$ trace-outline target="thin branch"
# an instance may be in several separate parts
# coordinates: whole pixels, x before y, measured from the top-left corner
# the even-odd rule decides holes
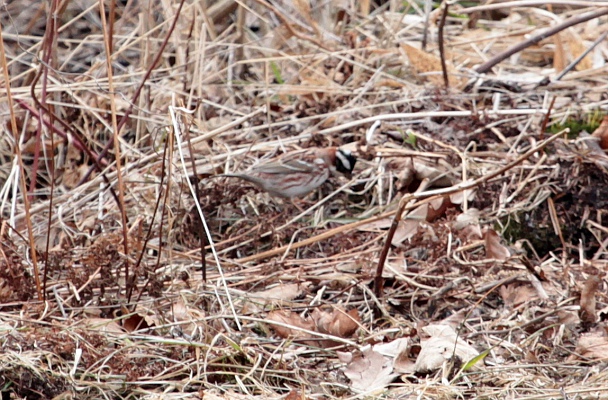
[[[495,2],[492,4],[488,4],[472,7],[464,8],[458,11],[461,14],[468,14],[476,12],[490,11],[492,10],[501,9],[531,7],[554,5],[558,5],[578,7],[608,7],[608,2],[604,1],[589,1],[567,0],[551,0],[547,1],[543,0],[524,0],[520,1],[500,2]]]
[[[5,42],[2,34],[4,28],[0,23],[0,66],[2,66],[3,76],[6,87],[5,90],[10,116],[10,124],[15,143],[14,147],[19,167],[19,184],[24,204],[24,209],[28,234],[29,246],[30,254],[32,261],[33,270],[38,300],[44,299],[41,286],[39,264],[38,266],[36,247],[33,226],[30,211],[30,203],[27,192],[27,187],[25,175],[25,171],[21,149],[20,130],[18,129],[10,82],[10,78],[7,66],[6,54],[4,44]],[[13,201],[17,202],[17,198]]]
[[[608,6],[588,13],[573,17],[526,40],[500,53],[481,65],[475,68],[475,72],[482,74],[488,72],[497,64],[511,56],[539,42],[544,39],[552,36],[570,27],[608,14]]]
[[[448,1],[444,0],[442,4],[443,11],[439,22],[438,29],[438,44],[442,69],[442,74],[444,82],[444,86],[446,90],[449,88],[449,82],[447,69],[445,57],[444,44],[444,28],[449,6]]]
[[[583,58],[587,55],[600,43],[608,36],[608,31],[606,31],[592,43],[592,45],[581,54],[574,60],[559,74],[553,79],[553,83],[562,79],[565,75],[578,65]]]

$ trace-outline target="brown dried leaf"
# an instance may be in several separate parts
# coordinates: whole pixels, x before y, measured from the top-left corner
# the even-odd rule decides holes
[[[478,240],[482,238],[482,233],[481,228],[479,224],[479,219],[480,213],[478,209],[474,208],[470,208],[464,213],[458,215],[456,219],[452,225],[452,228],[457,231],[461,231],[461,237],[464,236],[468,240]]]
[[[290,393],[283,399],[286,400],[304,400],[309,399],[305,396],[304,392],[300,392],[294,389],[290,391]]]
[[[360,325],[361,321],[357,309],[353,309],[347,312],[340,308],[336,308],[331,311],[332,312],[322,311],[318,309],[313,310],[312,317],[315,321],[318,332],[325,333],[344,338],[352,336],[356,331]]]
[[[442,71],[441,59],[434,55],[423,51],[407,44],[403,44],[401,47],[405,52],[413,69],[424,79],[437,86],[444,86]],[[448,74],[449,85],[460,89],[466,84],[466,80],[459,77],[458,72],[454,67],[450,61],[446,60],[446,66]]]
[[[61,182],[65,187],[69,189],[73,189],[86,173],[90,167],[85,164],[79,166],[71,163],[66,166],[63,173]]]
[[[512,308],[524,303],[538,299],[538,295],[536,290],[529,285],[519,285],[514,283],[509,285],[504,285],[499,288],[499,293],[504,302],[506,307]]]
[[[386,357],[396,358],[400,356],[404,352],[405,352],[409,349],[410,343],[409,338],[399,338],[390,342],[384,343],[379,343],[373,346],[373,350],[381,354]]]
[[[567,325],[574,326],[579,324],[580,323],[580,319],[575,311],[574,311],[561,310],[557,312],[558,320],[557,324],[562,325]]]
[[[427,222],[431,222],[444,215],[449,206],[453,206],[448,196],[442,197],[432,200],[429,204],[426,220]]]
[[[564,44],[562,39],[560,33],[557,33],[553,38],[555,46],[553,61],[553,65],[556,72],[561,72],[566,68],[568,61],[567,61],[564,49]]]
[[[384,389],[398,375],[393,373],[392,360],[369,348],[367,348],[344,369],[344,374],[348,377],[351,382],[351,389],[358,391],[364,391],[368,393],[372,391]]]
[[[575,30],[571,29],[567,29],[564,33],[566,37],[566,41],[570,49],[570,53],[573,61],[587,50],[587,46],[584,44],[582,39]],[[575,70],[580,71],[588,70],[593,68],[593,62],[591,54],[588,54],[576,65]]]
[[[297,9],[298,13],[315,32],[316,36],[319,37],[321,36],[319,27],[316,20],[312,17],[311,6],[309,0],[293,0],[293,6]]]
[[[499,235],[492,229],[487,229],[484,233],[486,256],[487,258],[492,259],[503,261],[507,260],[510,256],[510,252],[508,248],[501,244],[501,239]]]
[[[449,166],[443,163],[437,164],[445,169],[443,171],[435,166],[431,166],[421,162],[414,161],[413,165],[415,173],[416,179],[421,180],[428,179],[432,183],[432,187],[448,187],[453,185],[453,180],[445,173],[449,170]]]
[[[44,154],[53,154],[54,150],[63,142],[58,139],[52,142],[51,140],[42,140],[43,146],[40,145],[41,140],[40,140],[34,135],[23,145],[21,150],[23,155],[32,155],[36,153],[36,147],[38,147],[38,153],[40,157]],[[72,145],[71,148],[75,148]],[[52,147],[54,143],[54,148]]]
[[[293,326],[289,327],[275,324],[271,324],[272,329],[282,338],[296,338],[309,337],[309,334],[302,332],[299,328],[305,329],[311,331],[315,331],[315,325],[314,321],[305,319],[298,314],[290,311],[282,310],[278,310],[269,312],[267,319],[273,321]]]
[[[415,367],[415,360],[409,355],[407,351],[403,351],[402,353],[398,355],[394,362],[394,368],[395,372],[403,374],[414,374],[416,370]]]
[[[580,310],[579,315],[582,323],[587,324],[593,324],[597,322],[596,303],[595,295],[602,280],[597,276],[593,275],[588,278],[581,292],[580,303]]]
[[[155,325],[145,316],[137,313],[130,314],[130,316],[123,320],[123,328],[129,332],[133,332],[138,330],[142,330],[149,329]]]
[[[190,320],[190,316],[187,308],[183,301],[179,300],[173,303],[171,308],[173,315],[174,321],[183,321]]]
[[[601,148],[604,150],[608,149],[608,116],[604,116],[604,117],[601,123],[597,129],[593,132],[592,136],[598,138],[599,138],[599,143]]]
[[[608,359],[608,337],[604,336],[601,332],[594,332],[594,333],[581,337],[576,347],[575,354],[579,356],[578,358],[605,359]]]
[[[280,300],[287,301],[292,300],[302,295],[303,291],[303,285],[295,283],[297,284],[280,284],[277,286],[267,290],[258,292],[251,293],[250,296],[255,299],[268,300],[266,301]]]
[[[396,246],[411,238],[418,232],[418,228],[422,222],[426,221],[428,213],[429,206],[428,203],[420,206],[411,211],[405,218],[400,221],[391,242],[392,246]]]
[[[121,333],[125,333],[125,329],[122,328],[115,320],[102,318],[82,318],[81,323],[89,329],[104,332]]]
[[[480,214],[478,209],[474,208],[469,208],[467,211],[457,216],[455,221],[452,224],[452,228],[457,231],[459,231],[470,225],[479,225],[479,216]]]
[[[188,332],[194,332],[198,326],[204,326],[203,317],[204,319],[204,313],[199,310],[195,308],[190,308],[181,300],[176,300],[172,305],[171,311],[174,322],[182,322],[180,325],[181,329]],[[156,325],[151,317],[147,317],[147,322],[153,326]],[[190,322],[189,324],[183,324],[183,322]]]

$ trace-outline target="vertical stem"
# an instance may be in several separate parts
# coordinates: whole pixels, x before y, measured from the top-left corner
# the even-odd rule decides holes
[[[446,64],[445,58],[444,45],[444,27],[448,12],[448,2],[444,0],[442,4],[443,11],[438,27],[438,43],[440,54],[442,69],[443,78],[444,82],[445,89],[449,89],[449,82]]]

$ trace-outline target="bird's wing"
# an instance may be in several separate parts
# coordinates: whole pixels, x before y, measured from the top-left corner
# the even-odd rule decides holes
[[[273,162],[256,166],[251,169],[259,173],[278,174],[301,173],[309,173],[314,171],[314,167],[308,163],[303,161],[293,159],[295,160],[287,160],[279,162]]]

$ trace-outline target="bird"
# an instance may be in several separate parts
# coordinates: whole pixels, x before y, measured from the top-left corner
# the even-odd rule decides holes
[[[290,199],[303,197],[322,185],[330,176],[340,172],[347,177],[351,175],[357,159],[350,151],[334,147],[326,148],[312,148],[302,151],[287,153],[275,159],[254,166],[248,170],[241,173],[226,173],[215,176],[239,178],[253,184],[273,196]]]

